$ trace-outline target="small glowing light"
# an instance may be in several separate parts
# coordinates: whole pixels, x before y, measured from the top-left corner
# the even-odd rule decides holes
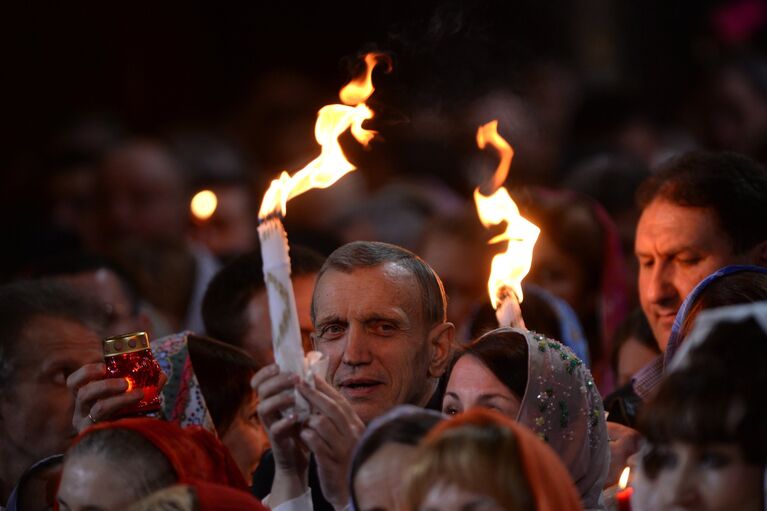
[[[123,378],[126,380],[128,386],[126,390],[126,392],[130,392],[134,387],[134,382],[132,378],[127,377]]]
[[[203,221],[208,220],[214,213],[217,207],[218,200],[214,192],[207,190],[203,190],[194,195],[191,201],[190,207],[193,215],[196,219]]]
[[[620,477],[619,482],[619,486],[621,489],[625,489],[628,483],[630,472],[630,467],[628,466],[626,467],[625,467]]]

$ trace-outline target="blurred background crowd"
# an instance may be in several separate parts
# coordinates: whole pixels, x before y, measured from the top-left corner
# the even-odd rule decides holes
[[[348,156],[360,169],[329,190],[293,200],[286,222],[291,242],[312,247],[325,255],[344,242],[359,239],[385,240],[416,251],[432,264],[445,281],[451,300],[451,316],[460,326],[483,291],[485,266],[461,264],[461,258],[480,258],[486,238],[472,210],[471,193],[493,170],[496,158],[475,148],[476,127],[494,118],[516,151],[508,184],[524,213],[543,228],[529,280],[565,299],[575,309],[589,339],[614,332],[616,321],[598,317],[597,303],[608,287],[630,305],[636,304],[633,235],[638,214],[632,199],[637,185],[665,158],[693,148],[732,149],[764,162],[767,127],[767,62],[762,54],[767,4],[758,0],[691,2],[619,2],[591,0],[551,2],[405,2],[313,4],[294,9],[253,4],[149,3],[120,7],[85,1],[45,8],[14,6],[5,20],[12,41],[5,48],[2,169],[3,280],[36,272],[54,255],[80,250],[105,255],[121,267],[172,332],[184,326],[199,330],[194,308],[215,268],[254,247],[257,207],[268,182],[282,170],[296,171],[318,153],[312,130],[316,113],[359,68],[361,55],[371,48],[389,53],[394,63],[392,73],[376,72],[372,127],[381,133],[369,151],[344,142]],[[195,219],[188,206],[193,195],[204,188],[215,191],[220,204],[208,220]],[[605,260],[622,256],[622,268],[604,272]],[[620,241],[619,251],[605,249],[614,233]]]
[[[767,154],[767,0],[631,0],[351,2],[288,4],[138,1],[126,5],[85,0],[44,6],[15,5],[2,15],[3,46],[0,217],[0,284],[45,276],[96,298],[108,321],[105,336],[145,330],[153,340],[184,332],[163,342],[162,369],[173,376],[174,356],[194,358],[200,388],[211,410],[200,413],[232,452],[245,452],[237,439],[238,419],[258,423],[249,377],[271,363],[271,335],[258,246],[257,212],[268,183],[282,171],[294,172],[317,156],[319,149],[312,133],[319,108],[338,101],[338,89],[363,70],[362,56],[371,50],[389,55],[393,69],[374,71],[375,92],[367,103],[376,115],[365,125],[379,134],[367,149],[345,134],[339,139],[356,170],[328,189],[291,200],[284,221],[291,247],[293,282],[306,349],[313,328],[309,304],[324,259],[340,247],[359,240],[387,242],[417,253],[440,277],[447,295],[447,319],[456,325],[456,341],[466,344],[498,326],[486,292],[491,258],[500,248],[487,242],[498,232],[481,226],[471,194],[492,176],[498,156],[476,147],[476,128],[494,119],[516,152],[506,184],[524,216],[541,228],[521,308],[528,329],[562,341],[577,357],[531,332],[517,337],[531,355],[561,357],[581,376],[581,359],[593,374],[576,383],[589,401],[580,414],[604,424],[600,398],[628,385],[635,372],[671,357],[679,346],[679,325],[650,326],[640,308],[635,238],[641,211],[634,199],[640,186],[674,156],[692,154],[687,164],[762,173]],[[55,381],[64,397],[42,393],[52,408],[75,398],[74,426],[81,430],[94,425],[97,396],[82,390],[103,377],[87,368],[102,358],[94,334],[51,324],[39,327],[82,356]],[[25,283],[4,287],[0,323],[12,339],[26,319],[67,310],[65,302],[47,301],[45,284],[25,303]],[[263,430],[254,448],[227,466],[243,488],[266,448]],[[601,498],[602,484],[618,478],[605,464],[592,463],[599,476],[581,495],[583,503]],[[754,302],[763,299],[763,272],[727,278],[737,290],[755,287]],[[183,396],[165,414],[193,410],[184,393],[191,387],[171,378],[167,388]],[[193,198],[204,189],[216,195],[215,209],[204,215],[192,208]],[[608,432],[582,425],[606,457]],[[205,339],[180,347],[195,335],[212,337],[246,349],[248,356]],[[78,444],[74,457],[100,449],[97,439]],[[673,411],[684,389],[659,402]],[[177,476],[188,463],[170,457]],[[129,427],[151,435],[152,422]],[[674,315],[697,279],[675,301]],[[115,387],[107,392],[130,397],[131,389]],[[244,396],[227,409],[227,398],[239,392]],[[240,387],[220,390],[228,377]],[[644,429],[661,436],[662,427],[651,424]],[[68,432],[71,409],[61,411]],[[25,448],[33,436],[14,443]],[[45,423],[39,409],[29,413]],[[7,480],[0,496],[11,493]]]

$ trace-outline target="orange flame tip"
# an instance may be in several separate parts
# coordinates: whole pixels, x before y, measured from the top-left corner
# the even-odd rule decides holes
[[[383,54],[368,54],[365,58],[367,69],[365,76],[352,81],[342,89],[341,94],[346,104],[331,104],[320,109],[315,126],[315,138],[321,149],[320,155],[292,176],[285,172],[272,182],[263,198],[258,217],[263,219],[274,213],[285,214],[287,201],[310,189],[317,188],[327,188],[347,173],[357,168],[347,160],[338,141],[339,136],[349,129],[356,140],[366,147],[375,136],[377,132],[361,127],[364,121],[373,117],[373,112],[363,103],[374,91],[372,83],[372,70],[379,61],[388,62]]]
[[[339,96],[342,102],[347,105],[357,105],[363,103],[371,96],[375,89],[372,82],[372,74],[374,69],[378,63],[382,63],[386,64],[386,72],[391,71],[391,61],[388,56],[382,53],[370,52],[365,55],[364,59],[366,66],[366,72],[349,82],[346,86],[341,89]]]
[[[498,123],[496,119],[478,128],[476,139],[479,148],[484,149],[489,144],[496,149],[500,157],[500,161],[492,180],[490,192],[495,192],[505,181],[508,175],[514,153],[513,148],[509,145],[507,141],[500,136],[497,129]]]
[[[504,232],[490,240],[491,244],[508,241],[507,251],[497,254],[492,260],[490,277],[488,281],[488,290],[493,308],[498,309],[509,291],[513,292],[520,303],[523,299],[521,283],[530,270],[533,250],[535,244],[540,233],[540,229],[519,214],[518,208],[506,189],[502,185],[507,177],[513,155],[513,148],[497,133],[497,120],[481,126],[477,134],[477,142],[480,148],[484,148],[490,143],[499,153],[501,160],[492,180],[491,187],[492,193],[488,196],[484,195],[478,186],[474,193],[474,198],[480,220],[485,227],[495,226],[505,222],[506,227]]]

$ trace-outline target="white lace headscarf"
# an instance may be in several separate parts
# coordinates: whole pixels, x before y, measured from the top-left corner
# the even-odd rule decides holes
[[[516,421],[531,429],[549,444],[559,455],[568,469],[581,496],[584,508],[591,510],[601,510],[605,508],[601,498],[603,486],[609,469],[610,454],[602,400],[589,370],[569,348],[540,334],[517,328],[509,329],[523,335],[527,341],[528,355],[528,379]]]

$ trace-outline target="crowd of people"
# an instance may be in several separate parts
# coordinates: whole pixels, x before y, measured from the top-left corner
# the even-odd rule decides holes
[[[209,139],[128,135],[108,123],[90,121],[71,128],[49,145],[38,185],[47,206],[2,272],[0,291],[0,510],[114,511],[123,509],[436,511],[478,509],[516,511],[618,510],[619,476],[630,467],[631,509],[639,511],[690,509],[760,511],[767,509],[767,381],[767,227],[767,174],[764,149],[767,139],[767,98],[764,60],[751,56],[722,65],[711,80],[711,100],[739,108],[731,124],[723,117],[702,132],[658,128],[622,103],[583,102],[581,111],[570,110],[573,132],[567,141],[565,116],[555,116],[544,99],[494,89],[446,119],[429,112],[412,112],[412,124],[440,127],[396,148],[375,164],[375,148],[362,158],[360,168],[327,190],[310,192],[290,203],[284,220],[290,243],[291,276],[303,350],[318,352],[328,370],[304,378],[277,366],[255,211],[271,172],[249,170],[230,145]],[[514,326],[499,325],[487,291],[491,260],[503,246],[487,243],[497,233],[481,225],[468,190],[483,180],[469,140],[453,143],[452,180],[465,176],[465,189],[425,169],[411,176],[387,168],[429,161],[433,135],[451,140],[495,117],[518,151],[508,183],[522,215],[541,228],[519,305],[521,317]],[[148,413],[125,413],[144,401],[146,392],[127,378],[110,376],[105,361],[104,340],[143,331],[161,371],[161,407]],[[219,199],[209,217],[190,210],[190,199],[205,188]],[[556,74],[544,67],[529,76],[542,88],[555,85]]]

